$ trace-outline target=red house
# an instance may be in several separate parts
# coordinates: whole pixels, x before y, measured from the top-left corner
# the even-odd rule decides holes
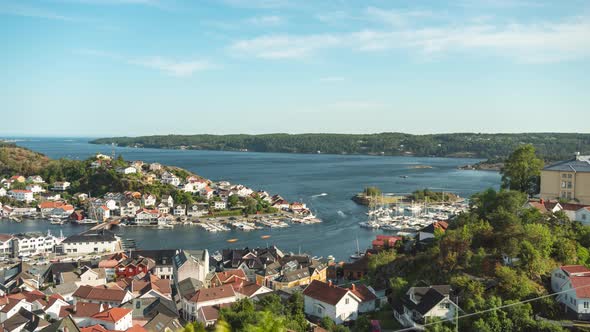
[[[389,249],[394,247],[396,243],[396,242],[402,240],[402,238],[397,236],[381,235],[377,235],[376,239],[372,241],[372,245],[373,249],[377,251]]]
[[[149,258],[141,257],[135,258],[128,258],[121,261],[116,265],[115,271],[117,278],[130,278],[142,273],[146,274],[152,270],[155,266],[155,261]]]

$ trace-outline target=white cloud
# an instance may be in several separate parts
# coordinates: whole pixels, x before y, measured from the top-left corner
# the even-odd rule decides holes
[[[222,0],[222,2],[233,7],[250,8],[266,9],[279,8],[285,7],[293,5],[290,0]]]
[[[411,22],[417,19],[431,18],[435,16],[432,12],[428,11],[417,10],[405,11],[389,9],[383,9],[375,7],[367,7],[366,12],[367,16],[371,19],[373,19],[389,25],[397,26],[401,26],[406,25]]]
[[[212,69],[216,66],[207,61],[202,60],[182,61],[177,61],[156,56],[156,57],[137,58],[129,61],[129,63],[160,70],[170,75],[177,76],[190,76],[195,72]]]
[[[268,35],[234,42],[231,46],[231,50],[239,54],[269,59],[300,58],[310,57],[325,49],[332,48],[341,48],[364,52],[398,50],[402,49],[418,53],[427,57],[455,52],[484,52],[525,62],[550,62],[582,58],[590,56],[590,20],[586,17],[558,22],[544,22],[525,24],[515,24],[469,23],[458,25],[447,24],[434,27],[417,28],[369,29],[348,33],[300,35]]]
[[[272,15],[274,16],[259,16],[250,18],[245,21],[250,24],[260,26],[277,26],[283,24],[285,20],[281,17]]]
[[[4,14],[9,15],[44,19],[66,21],[79,21],[79,19],[59,14],[52,11],[41,8],[27,6],[7,3],[5,3],[0,5],[0,14]]]
[[[240,54],[250,55],[258,58],[275,59],[303,58],[310,56],[320,49],[325,48],[339,46],[342,42],[342,36],[326,34],[299,36],[291,35],[274,35],[258,37],[253,39],[239,41],[234,43],[229,49]]]
[[[200,60],[202,59],[184,61],[166,58],[160,56],[132,57],[124,56],[114,53],[97,50],[82,50],[76,52],[80,54],[108,58],[117,61],[133,65],[140,66],[161,71],[171,76],[184,77],[190,76],[197,72],[217,68],[218,66],[206,60]]]

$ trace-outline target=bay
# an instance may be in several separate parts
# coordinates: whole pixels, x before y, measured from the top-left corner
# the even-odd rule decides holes
[[[275,245],[285,251],[304,252],[319,256],[334,255],[337,259],[346,260],[356,249],[356,238],[362,248],[369,247],[373,238],[383,232],[359,228],[358,222],[366,219],[366,207],[360,206],[351,201],[350,197],[370,185],[377,186],[387,193],[409,193],[417,189],[445,190],[466,197],[490,187],[498,189],[501,177],[497,172],[483,171],[457,170],[458,166],[478,162],[472,159],[344,155],[257,153],[181,150],[142,149],[88,144],[88,138],[20,138],[17,144],[45,154],[52,158],[85,159],[97,153],[122,154],[125,159],[159,163],[181,167],[213,180],[226,180],[281,195],[290,201],[303,201],[325,222],[313,225],[294,225],[285,229],[267,229],[248,232],[234,231],[219,233],[210,233],[193,226],[183,226],[168,230],[135,227],[121,228],[117,231],[122,238],[135,239],[139,247],[144,249],[177,248],[195,249],[206,248],[212,251],[230,247],[250,247]],[[82,232],[84,226],[69,225],[59,226],[40,221],[26,221],[22,223],[1,222],[0,233],[9,233],[51,230],[55,235],[61,231],[66,235]],[[226,241],[232,238],[239,239],[234,244]],[[429,166],[432,168],[413,168],[419,165]],[[267,239],[261,239],[261,235],[272,235]]]

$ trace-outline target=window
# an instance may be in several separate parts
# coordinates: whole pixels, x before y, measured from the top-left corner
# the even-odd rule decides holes
[[[570,180],[572,178],[572,174],[568,174],[567,176]]]
[[[345,304],[349,304],[349,298],[346,298],[345,300]]]
[[[573,182],[569,181],[567,183],[567,188],[570,189],[572,188],[572,183]]]
[[[584,304],[584,308],[586,309],[590,308],[590,303],[587,301],[585,301]]]
[[[566,181],[561,181],[561,188],[566,188]]]
[[[586,216],[587,218],[586,214],[582,214],[582,220],[586,220]]]
[[[140,309],[141,307],[141,302],[140,301],[136,301],[136,309]]]

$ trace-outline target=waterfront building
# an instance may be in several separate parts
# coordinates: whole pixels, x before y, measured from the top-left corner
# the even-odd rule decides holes
[[[32,202],[34,199],[33,192],[29,190],[15,189],[11,190],[10,190],[8,194],[9,196],[17,201],[20,201],[28,203]]]
[[[77,235],[73,235],[66,238],[61,244],[62,245],[56,247],[56,251],[68,254],[108,253],[117,251],[121,249],[120,240],[113,232],[103,229],[99,230],[90,230]]]
[[[541,172],[541,184],[540,197],[545,200],[557,199],[561,198],[570,201],[575,201],[581,204],[590,205],[590,155],[584,155],[576,154],[572,159],[552,164],[545,167]]]
[[[33,233],[15,234],[12,239],[11,257],[27,256],[39,254],[49,253],[53,252],[55,247],[60,244],[63,239],[55,237],[49,231],[46,235],[39,233]]]

